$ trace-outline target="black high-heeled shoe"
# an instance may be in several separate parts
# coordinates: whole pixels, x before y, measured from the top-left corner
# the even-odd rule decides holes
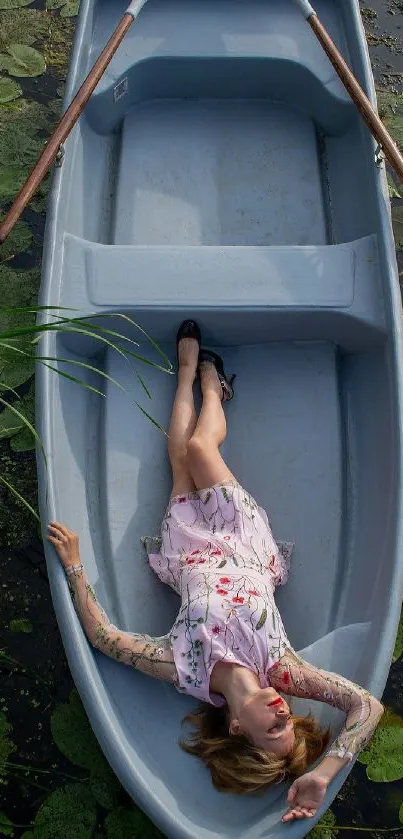
[[[219,355],[212,351],[207,349],[201,348],[199,354],[199,364],[204,361],[211,362],[215,366],[222,390],[222,397],[224,401],[230,401],[234,396],[234,392],[233,383],[236,377],[236,373],[229,377],[225,373],[223,360]]]
[[[194,320],[190,320],[183,321],[178,330],[176,339],[177,353],[177,359],[179,364],[178,349],[179,343],[182,339],[187,338],[191,338],[195,339],[198,343],[200,350],[201,340],[201,333],[200,329],[198,325]]]

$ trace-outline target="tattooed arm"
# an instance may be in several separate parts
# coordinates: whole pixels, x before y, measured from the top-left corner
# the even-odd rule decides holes
[[[383,706],[378,700],[361,687],[339,675],[319,669],[303,660],[292,649],[287,649],[277,665],[270,672],[270,682],[279,692],[303,698],[308,698],[327,703],[344,711],[346,715],[346,720],[342,730],[318,766],[298,779],[290,788],[288,799],[291,811],[283,817],[284,821],[300,818],[304,808],[316,810],[323,800],[327,787],[343,766],[350,762],[353,758],[369,741],[383,714]]]
[[[85,632],[91,644],[105,654],[160,680],[167,681],[175,681],[176,671],[169,636],[158,638],[121,631],[110,622],[106,614],[98,602],[80,561],[78,536],[63,525],[53,521],[49,526],[49,533],[47,537],[54,546],[67,575],[77,612]]]

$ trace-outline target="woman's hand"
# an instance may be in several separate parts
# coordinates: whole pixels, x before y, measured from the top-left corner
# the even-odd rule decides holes
[[[289,811],[283,816],[282,821],[287,822],[303,818],[311,818],[315,815],[325,796],[328,784],[327,780],[319,776],[314,770],[303,775],[294,782],[290,788],[287,799],[290,806]]]
[[[80,564],[79,545],[79,540],[78,535],[61,523],[52,521],[48,526],[48,534],[46,538],[53,544],[60,560],[65,570],[72,566]]]

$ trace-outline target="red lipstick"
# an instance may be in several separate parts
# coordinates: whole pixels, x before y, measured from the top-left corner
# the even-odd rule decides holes
[[[270,703],[269,704],[268,702],[269,706],[274,706],[283,704],[283,701],[280,697]]]

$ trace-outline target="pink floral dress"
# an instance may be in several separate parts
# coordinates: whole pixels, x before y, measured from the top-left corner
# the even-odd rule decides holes
[[[286,583],[292,544],[276,545],[266,514],[239,484],[228,483],[175,497],[170,503],[162,525],[162,535],[159,553],[149,553],[150,564],[161,580],[172,587],[181,597],[181,608],[170,635],[177,674],[176,684],[179,690],[191,694],[201,700],[218,705],[223,703],[223,698],[210,694],[209,685],[211,672],[217,660],[235,663],[255,669],[262,688],[269,685],[268,672],[290,645],[274,600],[274,586]]]

